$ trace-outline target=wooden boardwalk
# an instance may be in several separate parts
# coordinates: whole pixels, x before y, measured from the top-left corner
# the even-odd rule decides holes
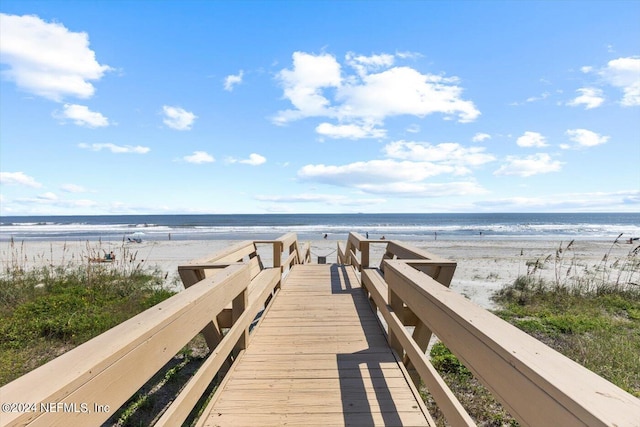
[[[414,385],[421,380],[449,425],[472,427],[476,424],[432,364],[426,351],[432,332],[442,341],[522,426],[640,426],[640,400],[449,289],[457,263],[399,242],[370,240],[350,232],[346,247],[338,244],[337,264],[312,265],[309,243],[302,251],[293,232],[274,240],[240,242],[212,256],[190,262],[178,268],[185,290],[0,388],[0,427],[102,425],[120,408],[132,408],[128,402],[143,385],[167,375],[169,362],[201,331],[211,351],[170,404],[158,408],[155,426],[181,426],[191,413],[197,417],[196,426],[250,427],[255,426],[435,426]],[[386,245],[380,268],[371,268],[369,248],[374,244]],[[273,251],[272,266],[264,268],[257,245],[269,245]],[[223,377],[208,405],[208,387],[217,378]]]
[[[384,333],[365,295],[361,290],[353,267],[333,264],[325,265],[306,264],[293,267],[261,323],[252,335],[251,343],[227,376],[207,409],[209,415],[201,420],[205,426],[260,426],[293,425],[316,426],[349,425],[430,426],[423,403],[402,365],[397,361],[388,344]]]

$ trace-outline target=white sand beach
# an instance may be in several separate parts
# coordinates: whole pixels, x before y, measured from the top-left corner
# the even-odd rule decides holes
[[[167,276],[167,282],[178,290],[182,289],[177,273],[178,265],[213,254],[237,242],[233,240],[174,240],[156,241],[151,240],[140,243],[124,243],[119,241],[95,242],[77,241],[71,242],[43,241],[0,243],[0,265],[3,271],[12,266],[18,265],[24,268],[40,265],[62,266],[71,263],[88,262],[88,258],[102,258],[107,253],[114,252],[117,262],[161,271]],[[519,276],[527,273],[527,262],[543,261],[548,255],[552,255],[546,266],[535,273],[552,280],[556,271],[554,264],[555,253],[561,243],[557,241],[523,240],[487,240],[477,239],[465,241],[447,240],[413,241],[409,244],[454,261],[458,263],[451,287],[482,307],[496,308],[491,299],[492,292],[507,284],[511,284]],[[637,244],[633,245],[621,242],[613,246],[611,242],[599,241],[575,241],[570,251],[564,251],[564,266],[573,262],[579,269],[592,268],[601,265],[605,254],[610,253],[608,265],[616,259],[624,259]],[[316,262],[318,256],[327,256],[327,262],[336,262],[337,240],[311,240],[312,261]],[[270,245],[259,245],[258,249],[265,266],[272,265],[272,255]],[[379,264],[386,244],[374,244],[372,248],[371,263],[375,265]],[[565,248],[568,242],[564,242],[561,247]]]

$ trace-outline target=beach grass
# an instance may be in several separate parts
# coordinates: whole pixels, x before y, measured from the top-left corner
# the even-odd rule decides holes
[[[167,275],[158,270],[145,268],[144,261],[137,261],[137,254],[124,244],[115,250],[115,261],[105,262],[105,253],[110,253],[112,248],[104,249],[101,243],[88,243],[80,257],[63,249],[61,256],[54,256],[53,251],[27,256],[24,245],[11,242],[10,260],[0,273],[0,386],[6,384],[173,295],[172,286],[167,284]],[[153,424],[204,361],[209,352],[203,336],[197,335],[106,421],[105,425],[120,426],[140,426]],[[215,390],[217,382],[214,381],[194,411],[202,410]],[[189,425],[196,418],[193,414],[187,421]]]
[[[23,253],[22,245],[14,245],[11,260],[4,268],[0,275],[0,385],[5,384],[84,342],[115,326],[174,294],[164,286],[164,278],[161,272],[144,270],[125,246],[116,255],[116,259],[111,262],[89,262],[89,259],[103,259],[98,247],[89,247],[84,261],[59,259],[57,263],[41,262],[31,267]],[[40,254],[36,257],[46,258],[48,254]]]
[[[640,246],[634,247],[624,257],[611,259],[611,249],[603,255],[602,260],[594,265],[581,265],[572,252],[573,241],[566,245],[560,244],[554,254],[527,261],[527,273],[494,294],[493,299],[501,306],[495,314],[635,396],[640,398]],[[519,425],[473,375],[440,341],[431,348],[430,356],[434,366],[478,425]],[[446,425],[442,414],[427,391],[422,388],[421,392],[430,411],[440,426]],[[551,279],[542,278],[541,269],[552,269]],[[619,243],[617,238],[612,247]]]

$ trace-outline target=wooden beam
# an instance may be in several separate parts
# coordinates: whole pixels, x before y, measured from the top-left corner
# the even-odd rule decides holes
[[[429,391],[451,425],[475,425],[466,411],[427,358],[422,349],[410,338],[400,319],[391,306],[386,303],[385,292],[387,292],[387,285],[382,277],[376,270],[366,269],[363,273],[362,278],[386,322],[389,330],[388,335],[390,339],[392,335],[399,345],[406,352]]]
[[[640,419],[640,400],[540,342],[458,294],[442,286],[430,277],[401,261],[386,261],[385,280],[393,290],[413,311],[505,406],[523,425],[560,425],[564,426],[583,425],[595,426],[614,425],[632,425]]]
[[[234,347],[256,316],[280,279],[279,269],[267,269],[252,281],[252,286],[255,290],[253,299],[249,300],[249,305],[236,321],[234,325],[216,348],[212,352],[194,376],[190,380],[171,405],[158,421],[157,425],[175,426],[182,424],[202,395],[204,391],[225,361]]]
[[[59,402],[63,404],[78,404],[92,402],[114,408],[118,408],[186,344],[197,333],[234,298],[245,289],[249,282],[249,269],[245,266],[230,266],[221,274],[203,281],[132,318],[4,386],[0,390],[3,402]],[[70,425],[96,425],[105,421],[112,413],[94,411],[89,413],[50,412],[24,413],[2,413],[2,424],[29,424],[33,426]]]

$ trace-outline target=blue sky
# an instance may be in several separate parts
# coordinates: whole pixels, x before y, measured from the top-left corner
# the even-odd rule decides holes
[[[489,2],[241,1],[1,1],[0,33],[0,211],[1,215],[361,212],[483,212],[640,211],[640,1]]]

